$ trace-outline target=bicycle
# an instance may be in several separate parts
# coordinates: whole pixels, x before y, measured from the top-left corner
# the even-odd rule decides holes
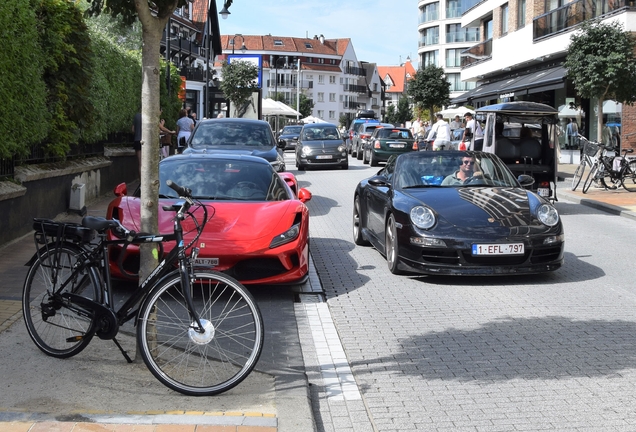
[[[579,134],[579,138],[583,145],[583,149],[579,166],[575,170],[572,180],[571,189],[574,192],[580,183],[583,176],[585,172],[586,166],[592,167],[597,159],[597,155],[599,148],[596,142],[592,142],[588,140]]]
[[[633,152],[633,149],[623,149],[623,157],[617,157],[604,155],[607,147],[603,144],[597,143],[599,150],[597,159],[591,168],[587,176],[582,189],[583,193],[587,193],[591,185],[594,181],[598,181],[605,189],[616,189],[620,183],[627,191],[632,192],[636,191],[636,160],[627,161],[626,155]]]
[[[81,352],[95,335],[104,340],[113,340],[127,361],[133,362],[116,338],[121,325],[135,319],[137,343],[144,362],[155,377],[166,386],[180,393],[197,396],[213,395],[229,390],[241,382],[254,368],[262,350],[264,334],[262,317],[253,296],[236,280],[222,273],[193,266],[200,249],[192,246],[200,236],[208,220],[206,205],[193,199],[190,190],[168,180],[168,185],[184,200],[162,209],[175,212],[173,233],[164,235],[142,234],[127,230],[117,220],[86,216],[80,224],[34,219],[36,254],[27,264],[29,268],[23,290],[23,314],[29,335],[39,349],[49,356],[60,358],[71,357]],[[175,241],[175,247],[162,257],[158,265],[119,308],[115,308],[109,264],[109,249],[117,245],[123,248],[118,264],[121,271],[124,252],[128,246],[152,243],[159,245]],[[182,222],[188,218],[194,225],[194,238],[185,246]]]

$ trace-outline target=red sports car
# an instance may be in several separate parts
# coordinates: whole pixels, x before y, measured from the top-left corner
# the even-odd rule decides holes
[[[245,284],[288,284],[304,282],[308,273],[308,232],[309,214],[305,202],[311,199],[311,193],[305,189],[299,189],[294,175],[287,172],[277,173],[265,159],[253,156],[220,154],[192,154],[172,156],[161,161],[159,165],[159,233],[172,233],[174,212],[161,209],[179,200],[177,194],[165,184],[168,179],[191,189],[193,197],[201,201],[208,211],[208,221],[201,236],[193,247],[200,249],[196,264],[209,267],[228,274]],[[114,188],[116,197],[109,205],[106,217],[117,219],[130,230],[140,231],[140,189],[128,197],[125,183]],[[129,246],[122,261],[126,273],[137,274],[139,267],[139,253],[137,248]],[[117,278],[131,278],[120,270],[117,264],[122,248],[111,248],[110,265],[113,276]],[[164,243],[164,251],[170,250],[175,243]],[[194,230],[194,226],[187,226],[187,219],[183,233]],[[186,242],[195,235],[185,234]],[[201,219],[203,211],[195,213]]]

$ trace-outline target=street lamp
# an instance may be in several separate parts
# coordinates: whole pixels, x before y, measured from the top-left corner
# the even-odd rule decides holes
[[[244,54],[247,50],[246,45],[245,47],[244,39],[243,35],[239,34],[235,34],[234,38],[232,38],[232,53],[234,56],[235,50],[235,38],[237,37],[241,37],[242,41],[241,52]]]
[[[228,9],[229,6],[227,1],[225,1],[222,9],[219,13],[222,17],[222,19],[227,19],[230,14],[229,10]],[[231,2],[230,3],[231,5]]]

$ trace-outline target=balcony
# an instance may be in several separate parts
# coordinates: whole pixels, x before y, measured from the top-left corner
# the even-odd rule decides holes
[[[343,108],[346,109],[358,109],[358,108],[360,104],[356,101],[344,101],[343,104]]]
[[[367,86],[354,84],[343,84],[343,91],[347,92],[362,93],[367,93],[368,89]]]
[[[191,56],[197,57],[201,56],[205,51],[197,42],[193,42],[188,40],[187,39],[172,35],[170,39],[171,58],[173,53],[177,52]],[[165,37],[165,31],[162,37],[161,42],[161,46],[164,47],[163,53],[165,51],[166,42]]]
[[[462,68],[464,68],[477,63],[488,60],[492,59],[492,38],[485,41],[470,48],[466,50],[462,51],[461,56],[462,59],[461,64]]]
[[[422,24],[433,21],[437,21],[439,19],[439,15],[437,10],[430,10],[432,11],[428,11],[420,13],[419,20],[419,24]]]
[[[180,69],[180,75],[186,77],[186,81],[190,81],[205,82],[205,71],[201,68],[184,67]]]
[[[533,42],[565,31],[585,21],[605,15],[610,14],[623,9],[636,9],[629,6],[630,0],[600,0],[593,2],[589,0],[577,0],[533,19]]]
[[[360,76],[366,76],[366,70],[363,68],[350,66],[346,66],[344,71],[346,74],[350,74]]]

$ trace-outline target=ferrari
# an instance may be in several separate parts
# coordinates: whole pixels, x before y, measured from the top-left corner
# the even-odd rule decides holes
[[[305,203],[312,198],[308,190],[299,188],[294,174],[286,172],[279,173],[263,158],[246,155],[192,153],[168,157],[159,163],[159,233],[172,233],[174,211],[163,210],[180,199],[165,183],[169,180],[192,190],[193,197],[206,207],[208,219],[201,236],[193,246],[200,249],[194,265],[212,268],[230,275],[245,284],[294,284],[304,282],[308,273],[308,253],[309,214]],[[130,230],[140,231],[140,188],[128,196],[125,182],[115,187],[116,198],[109,204],[106,217],[117,219]],[[139,250],[129,245],[122,254],[122,247],[113,247],[110,251],[110,267],[114,278],[135,279],[139,268]],[[184,225],[184,241],[194,237],[195,226],[193,221],[192,226]],[[170,250],[175,244],[165,243],[162,248],[164,253]],[[195,213],[201,222],[203,211]],[[123,273],[119,268],[118,262],[123,263]]]
[[[564,230],[557,210],[546,199],[527,189],[535,182],[531,176],[522,174],[515,178],[506,165],[494,154],[481,152],[431,151],[406,153],[390,159],[376,175],[360,182],[354,194],[353,227],[353,240],[358,245],[371,245],[386,257],[389,270],[393,273],[413,272],[422,274],[465,275],[495,275],[540,273],[557,270],[563,264]]]

